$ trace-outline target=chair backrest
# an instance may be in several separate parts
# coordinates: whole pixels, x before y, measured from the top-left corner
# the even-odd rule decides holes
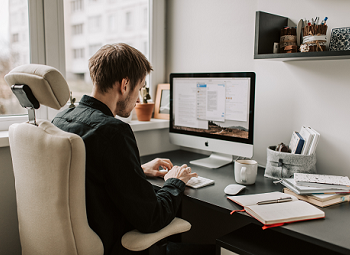
[[[20,237],[23,255],[58,254],[74,254],[78,255],[91,254],[103,254],[103,246],[101,240],[89,227],[86,214],[85,199],[85,144],[79,136],[61,130],[49,122],[40,120],[36,125],[25,123],[10,125],[9,134],[10,148],[14,172],[18,215]],[[69,97],[69,91],[67,83],[58,70],[48,66],[31,64],[22,66],[11,71],[5,78],[9,85],[20,84],[28,85],[40,103],[58,109],[66,103]]]

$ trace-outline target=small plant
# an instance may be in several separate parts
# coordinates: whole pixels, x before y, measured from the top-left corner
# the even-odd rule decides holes
[[[149,94],[149,87],[146,87],[147,86],[147,82],[145,86],[145,87],[141,88],[140,94],[141,96],[141,102],[144,104],[149,103],[146,101],[151,99],[151,96]]]
[[[73,98],[72,96],[72,92],[70,92],[70,103],[69,108],[75,108],[75,104],[74,103],[76,102],[76,98]]]

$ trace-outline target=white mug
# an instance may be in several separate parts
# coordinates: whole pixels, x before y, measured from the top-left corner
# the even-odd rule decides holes
[[[257,174],[258,164],[255,160],[236,160],[234,165],[234,169],[235,179],[237,183],[248,185],[253,184],[255,183]]]

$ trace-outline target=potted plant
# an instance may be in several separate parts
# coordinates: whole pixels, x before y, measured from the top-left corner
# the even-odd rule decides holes
[[[140,97],[141,95],[140,102],[141,103],[137,103],[135,109],[138,121],[150,121],[150,119],[151,119],[154,107],[154,103],[151,100],[151,98],[149,94],[149,88],[147,87],[143,87],[140,92]]]

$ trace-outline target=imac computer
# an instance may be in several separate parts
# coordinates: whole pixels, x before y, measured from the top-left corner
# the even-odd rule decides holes
[[[212,168],[217,168],[232,162],[234,156],[251,158],[253,153],[254,113],[255,85],[255,72],[230,72],[228,73],[174,73],[170,74],[170,125],[169,130],[170,142],[177,145],[197,149],[204,150],[212,152],[210,157],[193,161],[189,163]]]

